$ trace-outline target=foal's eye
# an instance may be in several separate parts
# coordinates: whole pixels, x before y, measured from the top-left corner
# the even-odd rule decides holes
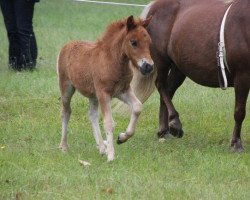
[[[137,47],[138,45],[137,41],[135,40],[130,40],[130,42],[133,47]]]

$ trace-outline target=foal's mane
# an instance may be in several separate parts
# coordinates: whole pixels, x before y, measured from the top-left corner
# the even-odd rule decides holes
[[[111,41],[109,40],[114,38],[112,37],[114,37],[122,30],[126,27],[126,20],[123,19],[123,20],[118,21],[114,22],[107,26],[106,31],[102,34],[101,38],[98,39],[99,42],[104,42]]]
[[[124,33],[126,32],[121,32],[126,29],[127,19],[128,18],[124,19],[114,22],[107,26],[106,30],[98,40],[98,43],[102,43],[103,42],[108,43],[114,40],[114,38],[118,37],[119,36],[119,32]],[[142,20],[138,19],[140,20],[135,20],[135,24],[138,25],[142,25]]]

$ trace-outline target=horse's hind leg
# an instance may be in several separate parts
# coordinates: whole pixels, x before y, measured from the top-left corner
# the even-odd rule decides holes
[[[70,102],[73,95],[75,91],[75,89],[72,84],[68,81],[69,82],[64,82],[64,84],[60,84],[61,94],[62,107],[61,111],[62,127],[62,134],[61,141],[59,147],[61,149],[64,151],[67,151],[68,149],[67,137],[68,127],[68,123],[70,118],[71,112]]]
[[[89,117],[91,121],[94,135],[95,140],[98,148],[101,154],[105,154],[106,152],[106,148],[104,143],[103,140],[100,129],[99,124],[99,119],[98,104],[98,100],[95,98],[90,98],[89,101],[90,104]]]
[[[231,146],[233,151],[240,152],[244,150],[242,145],[241,138],[241,130],[242,124],[246,114],[246,105],[247,99],[249,92],[250,85],[249,84],[250,77],[247,77],[247,73],[243,74],[240,75],[242,76],[236,76],[235,81],[235,86],[234,84],[235,90],[235,108],[234,115],[235,123],[234,130],[231,142]]]
[[[118,137],[117,143],[120,144],[126,142],[129,138],[133,136],[135,130],[136,124],[137,121],[142,109],[142,104],[137,98],[131,88],[125,93],[124,93],[118,97],[121,100],[125,103],[129,105],[132,109],[132,111],[130,121],[125,133],[121,133]]]

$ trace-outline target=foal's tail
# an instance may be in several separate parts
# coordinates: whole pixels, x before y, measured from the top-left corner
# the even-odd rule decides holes
[[[152,1],[147,5],[146,6],[143,10],[140,16],[141,19],[145,20],[146,19],[148,14],[151,7],[154,3],[154,1]]]

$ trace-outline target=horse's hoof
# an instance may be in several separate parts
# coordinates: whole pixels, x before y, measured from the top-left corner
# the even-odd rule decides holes
[[[163,138],[165,138],[166,135],[169,134],[168,130],[163,130],[165,131],[158,131],[157,134],[158,139]]]
[[[232,141],[231,144],[231,151],[236,153],[240,153],[244,151],[244,149],[242,145],[241,140],[236,140],[238,141]]]
[[[174,128],[170,126],[169,129],[169,133],[175,137],[180,138],[182,138],[184,134],[183,130],[182,129],[178,129],[180,130]]]

